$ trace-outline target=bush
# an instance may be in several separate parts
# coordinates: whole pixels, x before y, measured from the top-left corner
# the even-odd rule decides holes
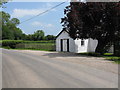
[[[14,49],[33,49],[44,50],[51,51],[55,51],[55,45],[54,40],[44,41],[30,41],[16,40],[4,40],[0,42],[1,44],[2,42],[2,47],[5,48],[9,48],[7,47]]]
[[[24,42],[21,40],[3,40],[2,43],[2,47],[6,47],[15,48],[17,44],[22,43]]]

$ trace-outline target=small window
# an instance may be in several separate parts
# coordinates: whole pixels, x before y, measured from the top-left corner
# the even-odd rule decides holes
[[[81,46],[84,46],[85,42],[84,40],[81,40]]]

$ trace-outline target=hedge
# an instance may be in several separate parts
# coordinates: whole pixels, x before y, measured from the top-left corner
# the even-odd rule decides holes
[[[2,42],[2,46],[5,47],[15,48],[17,44],[22,43],[23,43],[23,40],[3,40]]]
[[[1,44],[2,42],[2,47],[5,47],[15,49],[37,49],[50,51],[54,51],[55,49],[55,44],[53,40],[47,41],[30,41],[16,40],[2,40],[4,41],[0,41]]]

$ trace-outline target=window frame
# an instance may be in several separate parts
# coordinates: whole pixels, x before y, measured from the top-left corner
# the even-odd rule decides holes
[[[81,46],[85,46],[85,40],[81,39]]]

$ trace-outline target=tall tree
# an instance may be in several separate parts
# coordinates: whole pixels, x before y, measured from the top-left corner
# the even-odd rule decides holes
[[[55,36],[53,35],[48,35],[44,37],[46,38],[44,39],[49,40],[55,40]]]
[[[34,32],[33,36],[34,40],[38,41],[39,40],[43,40],[45,36],[44,31],[42,30],[36,30],[38,31]]]
[[[22,39],[22,34],[23,34],[21,29],[20,29],[16,26],[21,22],[16,18],[14,18],[10,19],[10,15],[9,14],[2,11],[1,10],[0,14],[2,14],[2,39],[13,39],[11,40],[16,39],[14,40]]]
[[[4,8],[4,6],[2,6],[10,0],[0,0],[0,8]]]
[[[103,53],[105,50],[107,46],[110,42],[113,42],[117,40],[119,36],[120,30],[120,3],[118,2],[105,2],[107,3],[99,2],[88,2],[84,3],[80,2],[79,3],[73,2],[71,2],[69,7],[68,5],[64,11],[65,15],[65,17],[61,19],[63,20],[60,22],[63,23],[63,29],[65,29],[69,31],[69,35],[73,38],[75,39],[78,38],[86,38],[84,39],[90,38],[97,39],[98,41],[98,45],[96,49],[96,52],[101,53]]]

